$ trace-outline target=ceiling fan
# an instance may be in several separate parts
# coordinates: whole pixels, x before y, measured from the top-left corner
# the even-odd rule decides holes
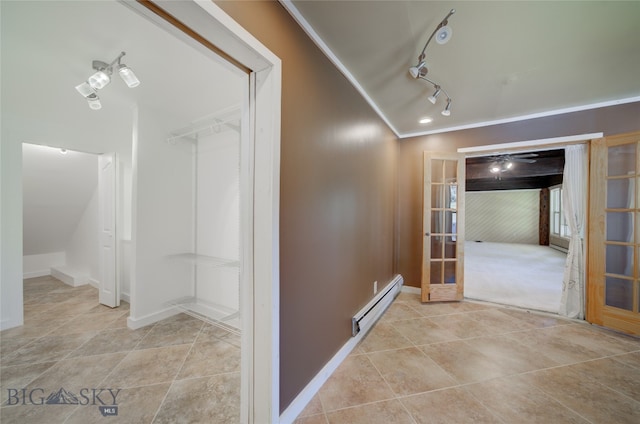
[[[488,159],[490,162],[489,168],[490,172],[498,175],[504,172],[508,171],[513,168],[514,162],[529,163],[535,163],[538,159],[532,159],[539,155],[536,153],[525,153],[521,154],[517,154],[515,155],[507,154],[489,157]]]

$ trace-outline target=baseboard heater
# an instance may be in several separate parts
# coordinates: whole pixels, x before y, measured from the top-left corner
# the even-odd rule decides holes
[[[403,279],[401,275],[397,274],[386,287],[376,294],[374,298],[352,318],[352,336],[355,336],[362,331],[368,331],[373,324],[386,309],[400,292],[403,285]]]

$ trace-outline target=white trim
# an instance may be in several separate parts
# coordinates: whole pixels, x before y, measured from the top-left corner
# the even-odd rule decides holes
[[[463,153],[483,153],[501,151],[505,151],[511,149],[518,149],[530,147],[534,147],[544,145],[548,146],[556,144],[566,144],[574,142],[584,142],[589,140],[603,137],[603,132],[593,133],[544,139],[532,140],[497,144],[478,146],[463,148],[458,148],[456,152]],[[466,155],[468,157],[474,155]]]
[[[243,311],[242,327],[241,392],[241,423],[277,423],[279,415],[279,232],[280,143],[282,72],[281,60],[210,0],[168,1],[163,0],[154,2],[189,28],[211,42],[235,60],[252,71],[250,78],[256,81],[249,94],[254,119],[250,122],[251,141],[255,164],[252,184],[253,190],[253,245],[252,260],[242,278],[243,303],[248,310]],[[205,48],[134,0],[124,3],[198,49]],[[134,328],[144,319],[128,320],[129,327]],[[240,72],[226,61],[221,62]],[[132,259],[132,267],[135,267],[135,253]],[[133,294],[135,281],[131,281]]]
[[[26,279],[39,277],[51,275],[50,269],[46,269],[48,270],[44,270],[32,271],[23,273],[23,279]]]
[[[130,294],[128,293],[121,292],[120,295],[120,299],[125,302],[130,303]],[[90,283],[91,285],[91,280]]]
[[[181,311],[173,307],[172,307],[138,318],[134,318],[130,316],[127,319],[127,324],[128,328],[134,330],[153,324],[162,320],[170,317],[176,315],[181,312]]]
[[[571,107],[524,115],[490,121],[486,121],[428,131],[403,134],[399,135],[400,139],[455,131],[469,129],[515,122],[545,117],[558,115],[587,110],[612,106],[640,101],[640,96],[619,99]]]
[[[291,0],[279,0],[283,6],[317,46],[334,65],[342,73],[358,92],[362,95],[365,100],[394,133],[399,139],[403,137],[364,89],[346,67],[332,51],[298,10],[294,5]]]

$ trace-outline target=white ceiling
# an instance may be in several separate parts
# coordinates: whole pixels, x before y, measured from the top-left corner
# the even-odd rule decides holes
[[[586,109],[600,105],[640,100],[640,1],[338,1],[280,0],[319,45],[323,44],[334,61],[360,89],[399,136],[426,134],[572,110]],[[411,79],[407,68],[416,64],[418,56],[429,36],[451,8],[457,12],[448,20],[454,34],[448,44],[440,45],[432,41],[427,48],[428,77],[445,88],[453,100],[449,118],[439,114],[446,104],[442,95],[434,107],[426,98],[435,91],[428,82]],[[426,116],[434,118],[431,124],[419,124],[419,119]]]
[[[118,151],[126,162],[131,159],[132,107],[136,103],[142,112],[155,114],[167,131],[187,126],[191,121],[240,103],[244,74],[212,55],[207,56],[116,1],[4,1],[0,3],[2,10],[2,103],[3,125],[9,125],[13,133],[24,141],[91,152]],[[84,81],[94,72],[91,66],[93,60],[112,61],[122,50],[127,52],[122,61],[133,69],[142,83],[131,90],[114,74],[111,83],[98,93],[103,107],[98,112],[88,108],[87,103],[74,87]]]

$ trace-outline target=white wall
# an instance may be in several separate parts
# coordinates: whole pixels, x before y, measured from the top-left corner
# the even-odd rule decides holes
[[[135,259],[131,289],[131,314],[129,320],[130,326],[135,327],[168,309],[167,302],[189,295],[192,289],[193,276],[190,272],[191,264],[174,259],[176,255],[194,251],[193,177],[194,179],[192,144],[179,142],[173,145],[166,142],[169,131],[166,119],[148,109],[138,111],[138,139],[134,146],[134,192],[133,207],[134,215],[132,229],[133,241],[132,248]]]
[[[240,253],[240,141],[239,132],[228,129],[198,140],[197,229],[197,253],[238,262]],[[239,310],[239,268],[199,266],[197,270],[197,295],[200,300],[221,305],[233,310]]]
[[[465,224],[465,240],[508,243],[539,244],[539,190],[514,190],[505,191],[467,192],[465,196],[466,219]]]
[[[99,282],[99,231],[98,208],[99,192],[98,187],[96,187],[70,239],[66,245],[66,265],[82,274],[87,276],[95,282]],[[97,166],[94,173],[97,175]]]
[[[66,265],[66,253],[62,251],[50,253],[31,255],[27,255],[23,257],[23,275],[25,279],[49,275],[51,274],[51,267]]]

